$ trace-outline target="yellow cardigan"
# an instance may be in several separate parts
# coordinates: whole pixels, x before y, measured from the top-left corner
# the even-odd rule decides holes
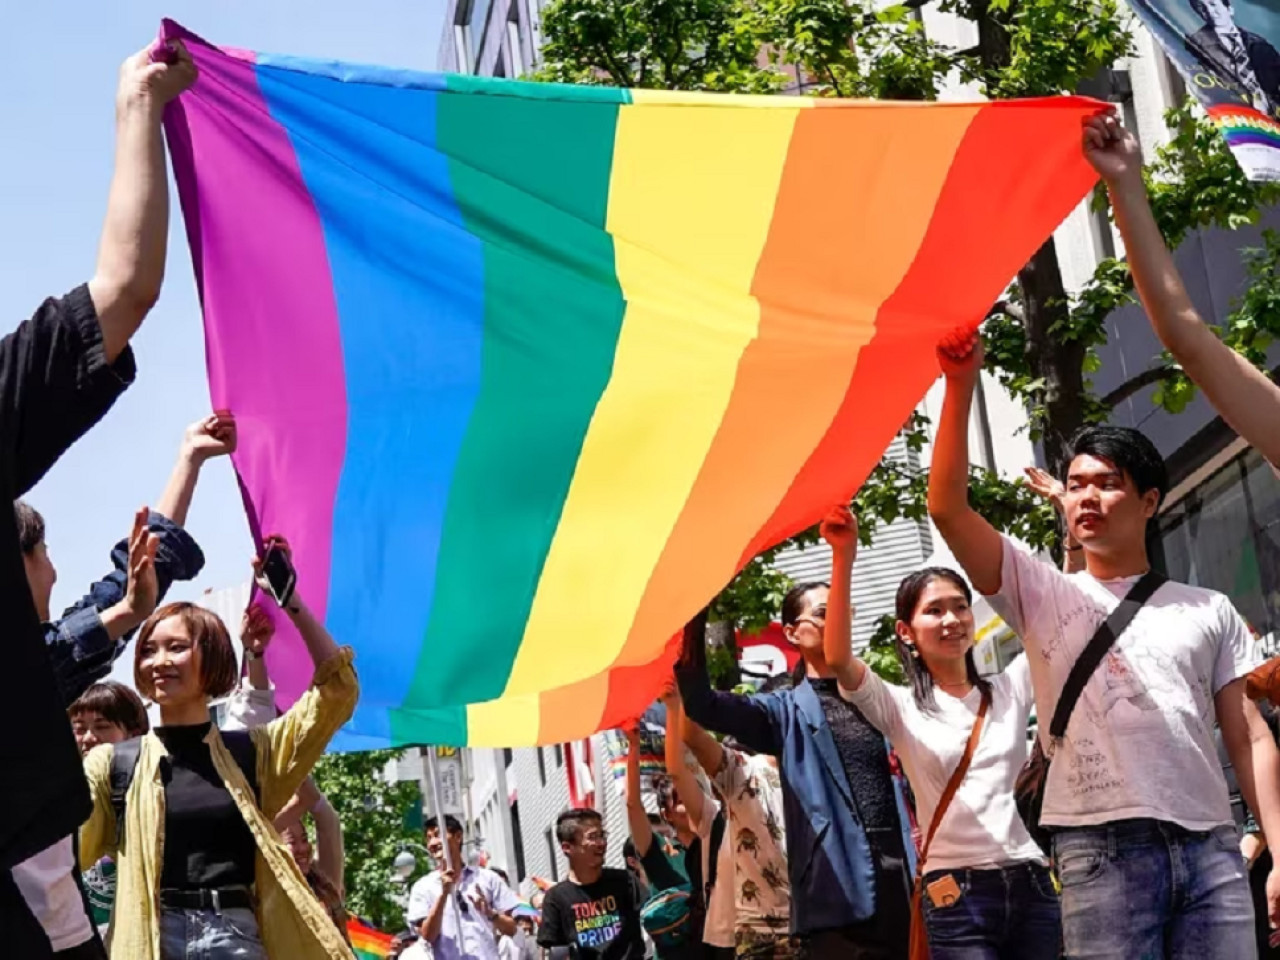
[[[293,960],[353,960],[353,954],[314,895],[271,821],[304,781],[336,731],[351,717],[359,694],[350,647],[343,650],[317,667],[312,687],[281,717],[250,732],[256,752],[256,771],[261,807],[214,725],[206,737],[213,763],[256,841],[255,886],[258,919],[263,942],[269,957]],[[107,854],[117,862],[117,892],[111,920],[109,953],[113,960],[160,960],[160,921],[159,894],[163,857],[165,810],[159,760],[168,754],[154,731],[143,738],[133,781],[127,793],[123,845],[117,850],[115,817],[110,800],[111,745],[96,746],[84,760],[94,807],[80,834],[80,860],[85,870]]]

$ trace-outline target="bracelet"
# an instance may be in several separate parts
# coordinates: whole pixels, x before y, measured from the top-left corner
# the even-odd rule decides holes
[[[247,661],[258,660],[262,659],[262,654],[254,652],[246,648],[244,650],[244,659]]]

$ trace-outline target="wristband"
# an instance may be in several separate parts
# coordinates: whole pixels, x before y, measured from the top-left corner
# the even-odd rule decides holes
[[[245,647],[244,652],[244,659],[247,661],[259,660],[263,659],[262,654],[254,652]]]

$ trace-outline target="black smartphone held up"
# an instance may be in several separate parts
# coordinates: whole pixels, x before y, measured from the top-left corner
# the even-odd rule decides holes
[[[296,583],[296,572],[286,551],[278,541],[270,541],[262,562],[262,572],[268,584],[268,591],[280,607],[284,608],[292,597]]]

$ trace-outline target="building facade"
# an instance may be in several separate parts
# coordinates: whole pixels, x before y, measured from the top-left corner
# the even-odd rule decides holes
[[[438,57],[438,67],[441,71],[499,77],[518,78],[532,71],[538,65],[541,40],[539,14],[546,0],[446,0],[447,5]]]

